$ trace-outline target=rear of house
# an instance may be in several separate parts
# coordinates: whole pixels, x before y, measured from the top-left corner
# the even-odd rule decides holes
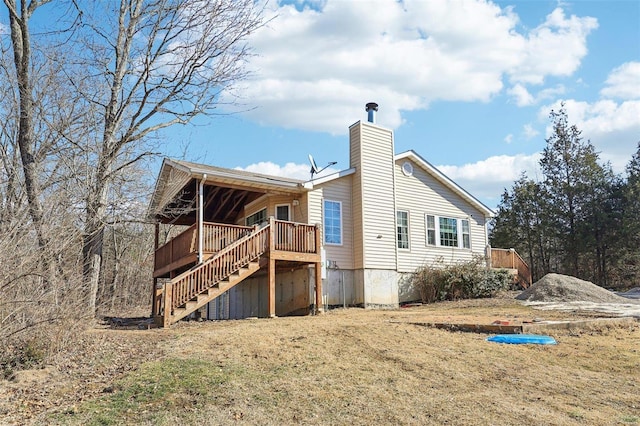
[[[418,293],[410,287],[408,277],[418,267],[436,262],[452,263],[484,255],[487,245],[487,223],[494,213],[413,151],[395,154],[393,132],[374,123],[370,113],[370,121],[354,123],[349,129],[350,168],[328,176],[302,181],[172,160],[165,160],[150,210],[150,216],[159,221],[191,225],[194,241],[206,241],[206,233],[201,224],[221,223],[240,230],[234,238],[216,239],[218,247],[207,252],[200,243],[176,270],[167,264],[178,265],[175,260],[156,262],[156,279],[175,280],[177,275],[200,268],[242,235],[257,232],[266,225],[270,236],[262,253],[256,255],[254,270],[247,272],[232,285],[199,308],[209,319],[220,319],[305,314],[319,308],[339,306],[396,307],[401,303],[419,299]],[[310,236],[314,227],[318,232],[317,241]],[[304,247],[300,246],[301,239],[311,238]],[[157,250],[166,252],[168,243]]]

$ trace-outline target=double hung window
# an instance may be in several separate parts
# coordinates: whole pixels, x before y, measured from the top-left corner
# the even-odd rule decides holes
[[[401,249],[409,249],[409,220],[407,211],[397,211],[397,247]]]
[[[426,244],[433,246],[449,247],[470,249],[471,245],[469,220],[435,216],[436,215],[425,215],[426,239]]]

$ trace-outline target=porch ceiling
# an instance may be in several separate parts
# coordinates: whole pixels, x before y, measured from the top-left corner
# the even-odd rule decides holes
[[[164,223],[190,225],[196,222],[197,212],[197,190],[200,180],[204,179],[203,210],[205,221],[224,223],[235,223],[244,206],[265,194],[295,195],[307,191],[302,181],[196,164],[174,160],[165,160],[160,173],[148,212],[150,219]]]
[[[236,219],[242,212],[244,206],[267,192],[205,184],[204,188],[203,201],[203,213],[205,221],[221,223],[235,223]],[[190,225],[196,223],[197,213],[197,179],[192,179],[179,193],[155,218],[162,223],[172,223],[184,225]]]

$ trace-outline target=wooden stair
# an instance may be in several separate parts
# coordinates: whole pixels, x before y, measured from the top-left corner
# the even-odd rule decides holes
[[[189,315],[216,298],[260,269],[260,262],[251,262],[246,266],[241,268],[225,279],[217,283],[212,287],[208,288],[205,292],[199,294],[193,299],[185,303],[183,306],[176,308],[171,316],[171,323],[174,323]]]
[[[157,319],[165,328],[184,318],[216,298],[259,270],[261,258],[269,248],[270,228],[268,225],[260,229],[256,230],[225,247],[213,256],[173,279],[165,285],[162,291],[163,305],[162,314]]]

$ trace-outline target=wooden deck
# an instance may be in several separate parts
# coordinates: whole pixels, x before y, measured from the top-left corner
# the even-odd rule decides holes
[[[166,327],[197,310],[262,268],[267,267],[269,290],[268,311],[270,316],[275,316],[275,261],[283,261],[315,264],[316,292],[316,303],[321,295],[321,256],[320,231],[317,226],[285,221],[279,221],[271,218],[267,225],[251,227],[203,222],[202,244],[198,241],[198,225],[193,225],[155,251],[154,280],[161,277],[172,279],[161,288],[157,288],[154,281],[154,293],[153,314],[157,321]],[[198,248],[202,245],[202,262],[199,262]]]
[[[530,268],[518,253],[513,249],[505,249],[491,248],[490,258],[491,260],[491,267],[498,269],[510,269],[519,285],[524,289],[528,288],[532,283],[532,276]]]

